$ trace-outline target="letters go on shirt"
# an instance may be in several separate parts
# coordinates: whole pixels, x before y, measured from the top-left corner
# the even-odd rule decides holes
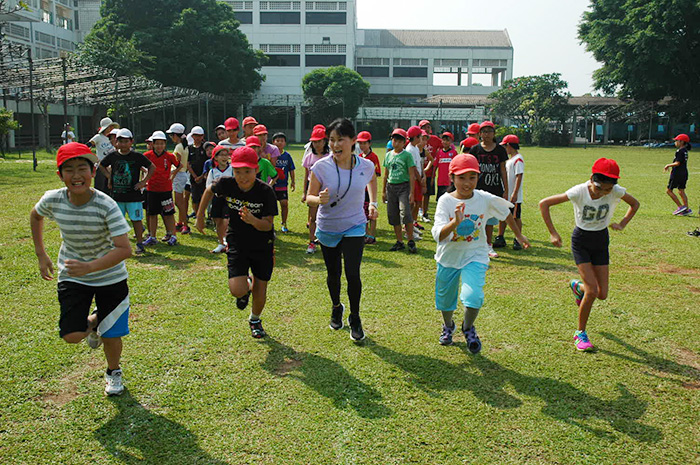
[[[615,208],[625,194],[626,189],[618,185],[614,185],[612,192],[597,199],[592,199],[590,195],[589,187],[591,180],[575,186],[566,191],[567,196],[574,206],[574,210],[576,226],[583,230],[592,231],[596,231],[605,229],[610,225]]]

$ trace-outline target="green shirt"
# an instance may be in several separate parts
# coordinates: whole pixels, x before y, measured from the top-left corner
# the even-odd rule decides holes
[[[270,179],[275,178],[278,174],[276,169],[272,165],[270,161],[266,159],[261,157],[258,164],[259,171],[258,176],[262,181],[267,183]]]
[[[386,154],[384,161],[383,166],[388,169],[388,173],[387,182],[391,184],[396,184],[408,182],[410,181],[410,168],[415,166],[412,155],[405,150],[398,154],[392,150]]]

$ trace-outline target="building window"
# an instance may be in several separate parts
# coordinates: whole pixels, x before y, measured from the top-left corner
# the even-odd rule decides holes
[[[55,36],[50,35],[39,31],[35,31],[35,41],[40,42],[46,44],[55,45]]]
[[[307,67],[322,67],[331,66],[346,65],[346,55],[306,55],[305,58]]]
[[[339,53],[346,53],[348,47],[344,44],[307,44],[305,47],[305,51],[308,53],[320,53],[324,54]]]
[[[305,8],[308,12],[314,10],[319,11],[338,10],[343,11],[347,10],[347,2],[325,1],[306,1],[305,4]]]
[[[313,12],[306,12],[306,24],[322,25],[331,24],[346,24],[346,13],[342,12],[325,12],[321,13]]]
[[[253,12],[245,11],[235,11],[234,14],[235,19],[239,21],[242,24],[253,24]]]
[[[361,76],[366,77],[389,77],[389,67],[382,67],[362,66],[358,66],[357,71]]]
[[[390,66],[390,58],[383,58],[357,57],[356,62],[357,66]]]
[[[428,70],[427,68],[417,67],[393,67],[393,76],[396,77],[422,78],[427,78]]]
[[[251,1],[229,1],[229,2],[234,10],[252,10],[253,8],[253,2]]]
[[[260,1],[260,10],[301,10],[301,3],[298,1]]]
[[[266,53],[279,54],[300,53],[300,44],[261,44],[259,48],[262,51]]]
[[[263,66],[272,67],[298,67],[301,65],[300,60],[300,55],[267,55],[269,61]]]
[[[260,24],[301,24],[300,13],[296,12],[260,12]]]

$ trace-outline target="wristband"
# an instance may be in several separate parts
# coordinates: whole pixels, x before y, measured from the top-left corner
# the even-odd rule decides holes
[[[370,206],[372,206],[376,208],[378,208],[378,202],[374,201],[376,202],[369,202]]]

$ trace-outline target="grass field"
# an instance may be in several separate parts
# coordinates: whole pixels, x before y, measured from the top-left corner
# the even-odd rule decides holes
[[[468,353],[461,334],[453,347],[439,346],[441,318],[434,308],[435,244],[426,233],[417,256],[387,251],[393,242],[381,204],[378,243],[364,249],[362,314],[368,338],[362,345],[353,344],[347,331],[328,330],[330,308],[321,253],[305,255],[305,212],[299,189],[291,195],[290,234],[277,236],[277,262],[263,316],[268,339],[252,340],[246,322],[248,313],[237,310],[227,290],[224,257],[208,253],[216,243],[212,235],[182,237],[179,247],[158,246],[146,256],[127,260],[131,293],[131,335],[125,339],[123,365],[128,391],[116,399],[103,395],[104,355],[83,345],[69,345],[58,339],[56,284],[40,280],[28,223],[29,211],[45,190],[60,187],[50,155],[44,155],[36,173],[12,156],[0,163],[0,294],[5,308],[0,314],[0,464],[105,464],[110,463],[229,464],[572,463],[700,463],[700,354],[696,338],[700,324],[700,239],[685,234],[700,225],[699,217],[672,217],[674,206],[664,193],[667,176],[661,168],[672,160],[674,151],[631,148],[556,149],[526,148],[524,231],[534,247],[527,251],[504,249],[487,274],[486,302],[476,323],[484,348],[477,357]],[[624,232],[611,232],[611,288],[608,300],[595,305],[588,328],[597,353],[576,353],[572,344],[577,312],[567,282],[577,274],[568,245],[574,217],[570,203],[553,208],[553,218],[566,244],[561,250],[551,247],[536,205],[540,199],[585,181],[595,158],[614,157],[622,167],[621,184],[642,203],[639,212]],[[689,194],[693,210],[700,204],[700,173],[691,159]],[[55,223],[47,222],[46,244],[50,256],[57,257],[60,240]],[[300,168],[299,149],[293,155]]]

